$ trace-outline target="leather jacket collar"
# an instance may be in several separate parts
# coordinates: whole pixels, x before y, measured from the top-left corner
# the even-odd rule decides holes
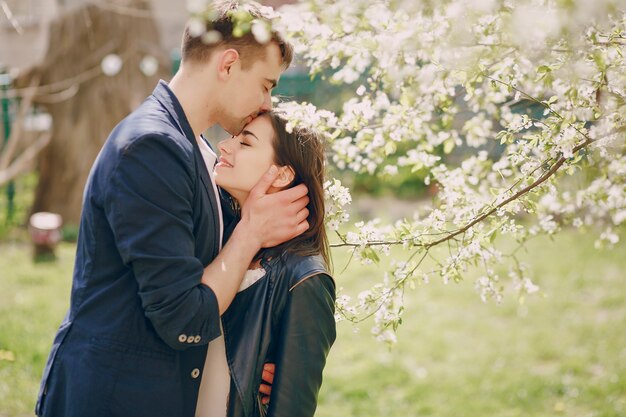
[[[231,393],[229,399],[229,416],[251,417],[264,414],[257,397],[264,362],[276,362],[277,377],[288,380],[299,377],[306,386],[298,391],[303,398],[292,398],[288,389],[276,385],[280,382],[275,379],[271,403],[287,413],[291,404],[310,404],[309,411],[304,410],[298,405],[298,416],[313,415],[327,353],[336,337],[334,314],[335,288],[333,280],[328,273],[320,256],[299,256],[287,252],[271,260],[262,260],[261,264],[266,272],[265,276],[248,288],[239,293],[222,317],[228,365],[231,373]],[[287,363],[285,357],[290,356],[288,349],[303,349],[295,344],[312,348],[303,361],[293,356],[297,366]],[[309,329],[303,342],[298,335],[300,343],[289,343],[281,347],[281,341],[287,340],[296,326],[300,331]],[[298,299],[291,303],[296,289],[312,277],[321,277],[310,281],[310,291],[300,291]],[[285,394],[284,401],[275,398],[276,389]],[[304,375],[294,375],[305,371],[308,366],[312,369]],[[307,326],[308,318],[314,320],[311,327]],[[315,303],[311,298],[323,300]],[[278,377],[279,371],[285,374]]]

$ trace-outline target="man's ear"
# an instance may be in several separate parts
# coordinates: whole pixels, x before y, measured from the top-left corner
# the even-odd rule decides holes
[[[217,65],[218,77],[223,80],[228,79],[230,75],[233,68],[240,63],[240,59],[239,54],[236,50],[231,48],[225,50],[220,53]]]
[[[279,166],[279,172],[278,176],[272,184],[273,187],[278,188],[282,188],[288,186],[293,181],[295,176],[295,172],[291,166]]]

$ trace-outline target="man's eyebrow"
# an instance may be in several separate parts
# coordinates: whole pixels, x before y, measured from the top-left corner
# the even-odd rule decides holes
[[[272,88],[276,87],[277,85],[277,80],[273,79],[266,78],[265,80],[271,83],[272,84]]]
[[[248,130],[245,130],[241,133],[245,135],[250,135],[254,137],[255,139],[259,140],[257,136],[255,134]]]

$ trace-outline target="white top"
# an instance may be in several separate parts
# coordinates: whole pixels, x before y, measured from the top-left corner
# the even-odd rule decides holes
[[[225,417],[227,412],[227,405],[230,386],[230,375],[226,359],[225,345],[222,328],[222,335],[210,342],[209,344],[200,386],[195,415],[197,417]],[[242,281],[239,291],[240,292],[248,288],[259,280],[265,275],[265,271],[262,267],[258,269],[247,270]]]
[[[230,375],[226,359],[224,339],[223,334],[209,343],[207,354],[204,367],[196,409],[196,417],[226,417],[227,403],[230,385]],[[220,231],[219,249],[221,250],[222,246],[223,232],[223,221],[219,194],[213,176],[213,168],[217,159],[217,156],[203,139],[199,137],[197,142],[206,165],[216,199],[218,208]]]
[[[252,269],[247,270],[245,274],[239,289],[238,292],[241,292],[251,286],[259,280],[265,275],[266,271],[262,268]]]
[[[226,417],[227,409],[227,404],[230,387],[230,374],[226,359],[225,346],[224,339],[222,330],[222,335],[210,342],[208,346],[197,403],[195,417]]]

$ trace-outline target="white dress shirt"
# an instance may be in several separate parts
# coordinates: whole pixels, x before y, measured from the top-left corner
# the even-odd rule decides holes
[[[224,339],[223,334],[209,343],[198,396],[195,417],[226,417],[227,404],[230,386],[230,375],[226,358]],[[220,233],[219,248],[221,251],[223,235],[223,221],[219,193],[213,175],[213,168],[217,159],[216,155],[202,137],[197,140],[210,177],[214,192],[215,192],[219,215]]]

